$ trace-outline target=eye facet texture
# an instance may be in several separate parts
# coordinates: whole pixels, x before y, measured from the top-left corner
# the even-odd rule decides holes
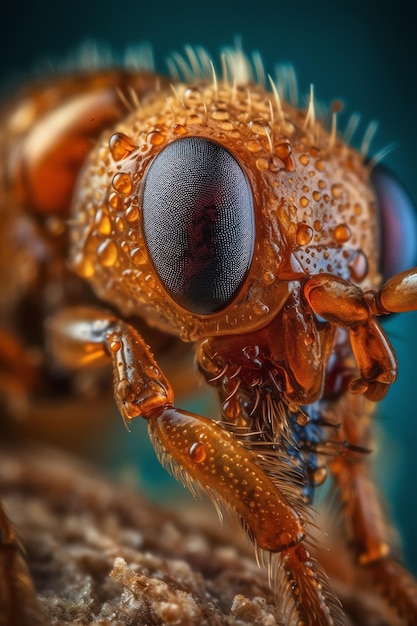
[[[228,305],[242,286],[251,262],[254,247],[255,229],[252,191],[248,180],[240,165],[228,150],[213,141],[199,137],[187,137],[171,143],[159,153],[149,167],[145,180],[142,205],[144,233],[150,256],[159,278],[170,296],[183,308],[197,314],[210,314]]]

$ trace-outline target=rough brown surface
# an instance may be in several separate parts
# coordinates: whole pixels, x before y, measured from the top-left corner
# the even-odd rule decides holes
[[[4,450],[0,458],[0,491],[5,498],[8,513],[17,525],[27,550],[30,567],[43,609],[52,625],[74,624],[102,626],[110,624],[232,626],[281,624],[279,610],[275,611],[273,594],[269,588],[265,573],[257,567],[251,551],[235,528],[227,525],[221,529],[217,519],[197,502],[195,508],[174,511],[161,509],[147,502],[134,490],[112,482],[89,467],[63,454],[46,449]],[[353,577],[346,555],[338,553],[337,558],[327,556],[326,566],[338,570],[333,583],[352,619],[350,624],[380,626],[398,624],[392,615],[365,588],[360,592],[352,587]]]

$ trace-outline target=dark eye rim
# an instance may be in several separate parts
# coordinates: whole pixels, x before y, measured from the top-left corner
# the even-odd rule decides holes
[[[378,185],[381,184],[374,179],[381,177],[387,178],[382,182],[392,181],[397,187],[399,192],[403,194],[408,201],[410,207],[412,207],[417,225],[417,205],[407,187],[399,176],[389,167],[378,162],[370,171],[370,182],[374,195],[376,204],[379,229],[379,248],[381,252],[379,263],[379,269],[384,282],[397,273],[408,268],[408,264],[394,273],[386,271],[384,267],[384,251],[386,248],[386,243],[390,230],[386,214],[382,209],[379,203],[379,198]],[[409,266],[410,268],[417,265],[417,244],[414,248],[413,258]]]
[[[236,302],[242,300],[242,296],[248,288],[248,280],[255,261],[256,236],[257,230],[257,222],[255,206],[255,196],[253,183],[244,163],[230,148],[220,141],[210,136],[195,134],[191,134],[185,136],[175,137],[166,143],[149,159],[142,177],[142,182],[139,197],[139,204],[142,208],[141,214],[143,239],[147,252],[149,262],[154,271],[154,275],[159,284],[165,298],[169,299],[174,306],[182,310],[184,314],[207,320],[219,316],[224,316],[225,312],[236,304]],[[199,139],[215,145],[228,153],[238,166],[244,178],[252,200],[251,206],[252,212],[252,244],[246,270],[242,276],[240,284],[233,294],[233,296],[223,305],[211,312],[195,312],[177,302],[165,285],[161,278],[148,245],[148,240],[145,234],[144,217],[143,206],[147,176],[156,159],[172,144],[187,140],[188,139]]]

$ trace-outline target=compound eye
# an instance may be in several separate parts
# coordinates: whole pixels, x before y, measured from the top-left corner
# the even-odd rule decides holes
[[[148,251],[159,278],[168,293],[176,303],[190,312],[204,315],[213,313],[226,306],[231,302],[243,284],[252,259],[255,235],[253,200],[250,184],[240,165],[228,150],[216,143],[202,137],[189,137],[173,141],[157,155],[149,167],[146,175],[143,194],[143,225]]]
[[[417,261],[417,213],[416,208],[410,196],[398,179],[384,167],[377,165],[371,173],[371,182],[374,188],[381,232],[381,249],[380,270],[385,281],[396,274],[414,266]]]

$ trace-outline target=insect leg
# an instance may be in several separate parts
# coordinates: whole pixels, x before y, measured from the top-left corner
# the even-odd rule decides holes
[[[0,502],[0,624],[6,626],[45,626],[47,621],[43,613],[36,595],[27,566],[25,552],[13,526],[7,516]]]
[[[147,420],[150,436],[160,460],[169,470],[192,491],[205,489],[216,505],[221,502],[239,518],[257,549],[269,555],[271,576],[276,584],[277,596],[286,608],[290,623],[296,617],[308,626],[342,625],[344,621],[340,606],[330,590],[325,574],[305,546],[306,521],[295,505],[279,488],[263,469],[256,452],[246,447],[230,432],[219,423],[207,418],[175,408],[172,389],[139,333],[131,326],[109,313],[93,309],[80,308],[65,310],[51,320],[49,329],[56,357],[63,363],[74,367],[92,364],[110,356],[114,375],[114,394],[121,414],[127,423],[139,414]]]
[[[395,557],[392,536],[393,532],[385,516],[380,498],[371,475],[370,465],[366,455],[356,452],[351,447],[342,455],[335,458],[330,462],[330,469],[341,499],[344,504],[344,512],[350,544],[353,548],[359,565],[368,569],[381,593],[398,611],[405,619],[406,624],[417,624],[417,583]],[[344,420],[338,436],[346,439],[356,448],[370,449],[370,434],[369,423],[370,414],[363,396],[343,397],[339,402],[338,413]]]

